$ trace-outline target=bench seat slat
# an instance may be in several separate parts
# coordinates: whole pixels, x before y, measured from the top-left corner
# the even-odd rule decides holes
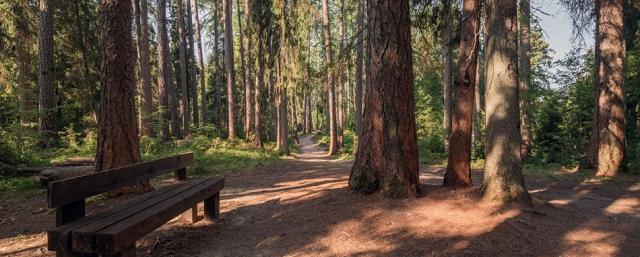
[[[70,237],[71,245],[72,249],[76,252],[85,253],[92,253],[96,251],[96,242],[95,238],[96,232],[127,219],[132,216],[138,213],[153,207],[158,204],[201,184],[205,183],[210,179],[206,178],[200,178],[180,183],[176,188],[152,198],[148,198],[143,201],[120,212],[111,214],[106,218],[83,226],[73,230]]]
[[[102,222],[119,213],[127,211],[143,202],[151,200],[155,198],[166,198],[166,194],[170,194],[172,191],[177,190],[186,183],[191,181],[186,181],[184,182],[180,182],[160,188],[156,190],[133,198],[112,208],[67,224],[60,226],[48,231],[48,248],[53,251],[65,249],[71,246],[69,232],[76,230],[94,223]]]
[[[156,205],[127,218],[102,230],[97,232],[96,239],[97,251],[102,253],[111,254],[121,251],[123,247],[129,246],[139,239],[200,202],[219,193],[224,186],[225,179],[216,177],[208,180],[192,188],[163,201]]]

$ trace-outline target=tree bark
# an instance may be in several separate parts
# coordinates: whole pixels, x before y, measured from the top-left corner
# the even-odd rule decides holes
[[[198,96],[198,90],[197,69],[195,58],[195,46],[193,22],[193,16],[192,7],[188,0],[185,0],[186,9],[187,13],[187,22],[189,49],[188,47],[189,54],[188,58],[189,64],[188,74],[190,83],[189,91],[192,105],[193,125],[196,129],[199,125],[200,120],[199,119]]]
[[[243,41],[241,45],[241,54],[244,53],[242,66],[244,72],[243,77],[245,89],[245,128],[246,138],[249,139],[253,134],[253,106],[251,98],[251,84],[253,60],[252,51],[252,38],[251,27],[252,23],[251,14],[251,10],[249,0],[244,0],[244,11],[245,27],[243,32],[244,36],[241,40]],[[238,24],[241,24],[241,20],[238,16]]]
[[[531,64],[530,59],[530,35],[531,13],[530,0],[520,0],[520,24],[521,34],[520,44],[518,49],[519,53],[519,70],[520,74],[519,78],[520,96],[520,100],[521,118],[520,122],[522,138],[521,149],[521,158],[524,159],[529,155],[531,144],[530,128],[529,107],[530,96],[529,98],[529,87],[531,79],[530,68]]]
[[[221,96],[224,90],[221,91],[220,83],[218,83],[221,79],[220,73],[221,69],[219,53],[220,46],[219,45],[220,38],[219,33],[219,26],[220,22],[219,17],[219,5],[220,1],[213,1],[212,13],[213,17],[213,24],[214,44],[213,54],[215,70],[214,75],[214,90],[216,97],[213,98],[214,104],[214,110],[216,114],[215,123],[216,127],[218,131],[222,131],[224,117],[221,98],[218,96]]]
[[[158,0],[157,13],[158,61],[158,82],[160,118],[160,126],[159,137],[163,140],[167,140],[170,138],[169,123],[170,118],[171,118],[168,107],[169,103],[169,91],[172,86],[172,79],[170,69],[171,69],[169,53],[169,41],[167,29],[166,9],[167,5],[167,0]]]
[[[362,121],[362,117],[363,109],[362,105],[363,97],[363,70],[364,52],[363,48],[365,28],[364,24],[364,20],[365,0],[358,0],[357,19],[357,33],[355,69],[356,69],[355,76],[355,91],[354,95],[355,115],[355,127],[356,133],[360,138],[363,126]]]
[[[31,83],[33,76],[33,72],[31,67],[32,55],[28,47],[32,44],[32,39],[27,10],[30,7],[25,3],[19,3],[14,5],[12,11],[16,14],[14,26],[15,34],[15,52],[17,76],[17,86],[16,90],[18,94],[20,106],[20,120],[22,125],[35,122],[35,117],[32,113],[34,109],[35,99],[34,95],[35,91]]]
[[[153,124],[152,119],[153,107],[153,103],[151,83],[150,53],[149,38],[148,12],[147,9],[147,0],[135,0],[136,14],[136,18],[137,38],[139,74],[140,110],[140,124],[141,134],[149,137],[153,136]]]
[[[225,63],[227,82],[227,103],[228,111],[227,109],[228,121],[228,137],[232,139],[236,138],[235,124],[234,97],[233,89],[234,85],[234,61],[233,40],[232,17],[232,0],[224,0],[223,7],[224,30],[225,34],[224,38],[225,58]]]
[[[186,46],[187,42],[185,27],[185,18],[184,3],[182,0],[178,0],[176,4],[177,4],[177,24],[179,35],[179,65],[180,69],[179,74],[180,81],[181,99],[181,104],[182,126],[187,134],[188,133],[191,121],[191,111],[189,99],[188,79],[187,78]]]
[[[332,64],[333,66],[333,57],[331,44],[331,36],[329,6],[328,0],[322,0],[323,32],[326,72],[326,81],[325,81],[328,100],[328,110],[330,143],[328,153],[330,155],[336,154],[339,147],[337,127],[336,106],[336,101],[334,85],[334,78]]]
[[[488,30],[488,39],[486,48],[487,60],[486,117],[486,146],[485,150],[486,160],[483,187],[484,199],[497,202],[508,202],[513,201],[527,204],[530,203],[530,198],[524,182],[520,152],[521,136],[519,128],[520,123],[519,96],[517,61],[517,7],[516,0],[486,0],[485,6]]]
[[[474,94],[473,118],[473,122],[472,129],[473,127],[472,140],[472,149],[475,149],[475,145],[482,143],[481,134],[481,92],[480,87],[481,77],[480,60],[480,56],[478,55],[476,68],[476,72]],[[476,156],[477,155],[477,151],[475,151]]]
[[[337,73],[338,81],[336,91],[336,112],[337,130],[336,128],[337,136],[338,148],[342,147],[344,143],[343,133],[344,129],[344,115],[345,117],[344,108],[344,90],[346,79],[345,73],[347,68],[344,48],[345,40],[344,26],[345,18],[345,7],[344,0],[339,0],[340,6],[340,17],[338,26],[339,45],[338,54]]]
[[[443,99],[444,107],[444,115],[443,119],[444,133],[444,144],[445,150],[448,154],[451,134],[452,92],[453,83],[452,60],[452,29],[452,1],[445,0],[443,9],[444,13],[443,42],[443,89],[444,95]]]
[[[258,60],[258,70],[256,76],[255,86],[254,93],[255,98],[254,102],[255,106],[255,134],[253,142],[254,146],[262,148],[263,147],[263,135],[262,131],[263,126],[262,117],[262,112],[261,91],[264,86],[264,75],[265,59],[263,55],[264,47],[263,30],[258,31],[258,39],[257,48],[258,52],[257,56]]]
[[[599,128],[599,144],[596,175],[601,176],[614,176],[625,169],[626,142],[625,133],[626,128],[624,83],[623,68],[625,53],[625,43],[623,15],[623,0],[600,0],[597,36],[599,40],[600,63],[598,72],[601,89],[598,100]]]
[[[54,28],[54,8],[52,0],[39,0],[40,10],[40,15],[39,20],[40,24],[39,31],[39,42],[38,51],[39,55],[38,64],[39,75],[38,79],[39,97],[39,135],[38,146],[45,147],[53,145],[57,139],[57,105],[56,86],[54,82],[53,60],[54,42],[53,38]]]
[[[455,104],[452,115],[452,131],[450,151],[448,159],[448,164],[444,179],[443,185],[448,186],[459,186],[463,187],[472,186],[470,165],[472,144],[472,117],[474,102],[475,89],[479,43],[479,20],[480,0],[464,0],[461,35],[458,77],[455,88],[456,92]]]
[[[128,165],[141,161],[136,111],[135,97],[134,60],[134,53],[131,29],[132,21],[132,6],[131,1],[115,0],[102,0],[101,7],[101,17],[100,21],[101,29],[102,51],[101,83],[102,87],[99,120],[98,143],[95,168],[96,172]]]
[[[206,72],[204,64],[202,44],[201,33],[201,27],[199,17],[199,9],[197,0],[191,0],[191,4],[194,10],[194,17],[196,41],[197,46],[198,50],[198,61],[199,69],[198,69],[200,89],[200,95],[201,99],[200,103],[201,107],[200,114],[200,122],[204,125],[208,119],[207,106],[208,105],[206,87],[205,76],[206,78]]]
[[[368,16],[370,47],[370,67],[368,73],[369,80],[367,86],[364,130],[359,143],[355,161],[349,180],[350,189],[358,192],[369,193],[380,190],[383,195],[396,198],[406,197],[412,198],[418,195],[418,157],[413,86],[412,57],[410,30],[409,1],[377,0],[370,0]]]

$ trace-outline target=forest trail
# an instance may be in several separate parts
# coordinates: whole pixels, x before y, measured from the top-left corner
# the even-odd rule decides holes
[[[216,222],[202,221],[191,225],[176,218],[137,243],[138,256],[449,256],[637,256],[640,250],[640,183],[636,178],[623,176],[614,180],[586,180],[582,173],[567,173],[560,178],[526,177],[527,186],[532,195],[549,203],[545,206],[523,209],[479,204],[479,188],[482,178],[482,171],[473,171],[474,187],[455,191],[441,187],[443,169],[423,165],[420,176],[422,195],[417,199],[385,199],[376,194],[364,196],[347,191],[347,182],[352,162],[329,158],[321,147],[314,143],[312,135],[300,137],[299,153],[295,157],[264,166],[252,171],[231,173],[226,176],[227,185],[221,195],[221,220]],[[2,206],[0,213],[5,218],[30,219],[34,222],[14,222],[11,228],[0,228],[0,256],[55,256],[46,250],[46,233],[41,232],[51,223],[53,213],[32,213],[32,209],[44,206],[44,194],[39,196]],[[9,231],[22,231],[20,236],[10,235]],[[109,206],[110,202],[105,202],[99,208]]]

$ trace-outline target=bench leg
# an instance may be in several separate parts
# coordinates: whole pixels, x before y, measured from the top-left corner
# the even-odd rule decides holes
[[[210,220],[216,220],[220,218],[220,197],[219,193],[217,193],[204,201],[204,209],[205,217]]]
[[[199,221],[198,210],[197,205],[196,205],[182,214],[181,219],[191,223],[195,223]]]

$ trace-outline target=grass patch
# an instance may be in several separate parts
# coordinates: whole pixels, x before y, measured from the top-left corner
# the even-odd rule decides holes
[[[354,158],[357,150],[357,145],[358,139],[356,134],[351,130],[343,130],[343,147],[339,149],[335,156],[336,157],[341,160],[350,160]],[[323,131],[319,131],[314,134],[313,140],[320,146],[324,148],[328,148],[330,141],[330,137]]]
[[[35,177],[0,177],[0,198],[10,198],[18,196],[24,196],[29,197],[36,194],[41,191],[39,182],[37,181]]]

